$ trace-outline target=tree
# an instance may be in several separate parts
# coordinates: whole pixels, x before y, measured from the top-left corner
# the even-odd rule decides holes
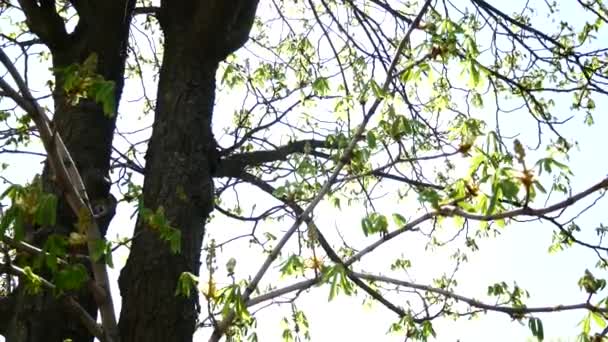
[[[543,340],[542,313],[584,310],[581,341],[601,340],[608,333],[606,282],[598,273],[606,269],[605,227],[599,222],[595,230],[577,225],[588,208],[598,206],[608,184],[608,177],[575,189],[569,161],[578,136],[567,130],[575,120],[593,126],[597,104],[607,95],[608,59],[605,46],[594,38],[605,33],[608,10],[601,1],[580,1],[565,6],[585,13],[586,18],[573,21],[552,2],[525,3],[501,9],[483,0],[396,2],[382,0],[230,1],[108,1],[0,0],[2,70],[0,153],[17,166],[43,156],[44,170],[24,184],[12,183],[10,165],[5,165],[4,211],[0,223],[3,285],[0,295],[0,333],[9,341],[92,341],[190,341],[196,329],[207,329],[210,340],[257,338],[255,316],[250,308],[263,303],[291,303],[282,338],[309,337],[307,317],[297,306],[299,296],[322,284],[331,299],[339,295],[364,296],[396,315],[389,329],[414,340],[426,340],[440,333],[434,324],[444,319],[497,311],[529,326],[532,336]],[[471,298],[459,293],[458,270],[486,239],[523,220],[539,222],[553,231],[552,252],[578,247],[593,252],[595,269],[579,262],[581,301],[573,304],[556,301],[546,306],[529,306],[527,290],[506,280],[487,286],[487,292]],[[404,276],[417,261],[391,253],[389,242],[404,237],[426,247],[452,251],[453,270],[434,273],[432,284],[412,281]],[[105,235],[118,208],[137,208],[137,219],[133,232],[119,241]],[[108,268],[117,249],[127,246],[130,254],[118,280],[122,301],[117,319]],[[319,215],[357,207],[361,229],[339,228],[336,237]],[[364,263],[377,249],[387,253],[382,265]],[[143,94],[135,105],[128,102],[122,94],[138,87]],[[243,269],[251,255],[250,247],[260,262],[255,269]],[[39,73],[42,64],[50,69],[49,78]],[[120,127],[119,117],[128,117],[129,127]]]

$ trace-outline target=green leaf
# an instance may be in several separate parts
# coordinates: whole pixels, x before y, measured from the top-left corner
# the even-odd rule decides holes
[[[387,92],[372,79],[370,82],[370,85],[372,92],[377,99],[382,99],[386,97],[387,96]]]
[[[407,224],[407,220],[403,216],[398,213],[393,213],[392,216],[393,220],[397,227],[401,227],[400,228],[406,225]]]
[[[324,96],[328,93],[330,89],[328,79],[324,77],[319,77],[313,82],[312,87],[313,91],[318,95]]]
[[[167,234],[163,235],[164,238],[168,241],[170,245],[170,249],[173,254],[177,254],[180,253],[181,249],[181,231],[178,230],[173,228],[174,229],[169,230]]]
[[[10,207],[10,208],[6,210],[0,219],[0,235],[4,235],[9,227],[15,222],[19,213],[17,208],[13,206]]]
[[[482,108],[483,106],[483,100],[482,95],[475,91],[471,99],[471,103],[472,103],[474,107],[478,108]]]
[[[499,185],[501,190],[502,195],[507,199],[514,200],[515,200],[519,191],[519,187],[518,184],[511,179],[506,178],[501,180]]]
[[[474,60],[470,60],[469,62],[468,69],[470,78],[469,79],[469,85],[471,88],[475,88],[479,85],[480,81],[480,74],[479,69]]]
[[[56,272],[58,269],[58,258],[63,257],[67,254],[68,242],[66,237],[55,234],[51,234],[47,239],[42,250],[46,253],[41,255],[45,260],[46,265],[51,271]]]
[[[578,324],[581,325],[583,334],[587,335],[590,333],[591,327],[591,320],[590,313],[583,318],[583,320]]]
[[[528,325],[531,331],[533,336],[537,338],[540,342],[544,340],[544,332],[542,322],[539,318],[531,317],[530,319],[529,317]]]
[[[93,52],[83,61],[82,66],[82,70],[88,73],[93,73],[96,71],[98,63],[98,58],[97,54]]]
[[[370,236],[368,235],[379,233],[384,234],[388,232],[388,223],[386,218],[384,215],[377,213],[372,213],[361,220],[361,226],[365,236]]]
[[[589,294],[594,294],[601,290],[605,288],[607,283],[605,279],[596,278],[587,268],[584,273],[584,276],[579,279],[578,284],[580,288],[585,290]]]
[[[412,264],[410,260],[408,259],[404,259],[400,258],[396,260],[391,264],[390,269],[394,271],[399,269],[401,270],[405,270],[411,267]]]
[[[331,277],[331,282],[330,291],[328,299],[330,301],[334,299],[338,292],[338,288],[337,286],[338,280],[338,276],[335,272],[332,278]]]
[[[14,237],[15,240],[20,241],[24,239],[25,235],[25,222],[23,213],[16,210],[16,215],[12,226]]]
[[[181,272],[183,273],[179,276],[177,286],[175,292],[175,296],[182,296],[186,298],[190,297],[192,290],[197,287],[199,281],[198,277],[193,274],[189,272]]]
[[[282,276],[300,275],[304,274],[305,267],[303,259],[301,256],[293,254],[281,265],[280,271]]]
[[[439,207],[439,203],[441,199],[441,197],[437,191],[433,189],[428,188],[424,188],[419,194],[419,199],[423,202],[429,203],[434,209],[440,208]]]
[[[601,328],[603,329],[606,327],[607,323],[605,318],[599,313],[595,312],[590,312],[591,316],[596,324]]]
[[[88,96],[98,103],[102,105],[103,111],[106,116],[113,117],[116,106],[115,93],[115,85],[113,81],[107,81],[100,79],[92,83],[88,90]]]
[[[589,126],[594,125],[595,122],[594,119],[593,115],[591,113],[587,113],[585,116],[584,123]]]
[[[80,289],[89,278],[88,272],[85,266],[81,264],[75,264],[73,265],[69,265],[57,272],[55,276],[55,283],[59,290],[71,291]]]
[[[547,192],[546,190],[538,180],[534,180],[533,183],[534,187],[544,194],[548,193]]]
[[[35,214],[35,222],[42,226],[50,225],[49,226],[55,225],[56,219],[57,197],[52,194],[41,194],[38,200],[38,205]]]
[[[23,268],[23,269],[26,281],[26,286],[25,288],[27,293],[32,294],[37,294],[41,291],[42,287],[42,279],[32,271],[31,267],[27,266]]]
[[[377,138],[375,133],[373,132],[375,131],[369,131],[366,136],[367,141],[369,148],[374,149],[377,147]]]
[[[175,254],[179,253],[181,249],[181,231],[171,226],[169,221],[164,214],[164,208],[160,206],[154,211],[143,207],[143,202],[140,202],[139,207],[140,214],[150,229],[158,232],[161,240],[168,242],[172,253]]]
[[[499,198],[502,197],[501,194],[502,190],[497,186],[493,186],[493,193],[491,199],[490,197],[490,202],[489,202],[484,214],[487,215],[492,215],[495,211]]]
[[[103,239],[99,239],[94,242],[93,252],[91,255],[92,261],[97,262],[103,258],[104,262],[110,267],[113,268],[112,251],[112,247],[111,243]]]

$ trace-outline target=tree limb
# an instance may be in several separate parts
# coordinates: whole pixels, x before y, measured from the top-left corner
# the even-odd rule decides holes
[[[326,254],[335,264],[343,266],[345,272],[350,280],[366,292],[373,298],[401,317],[406,315],[405,311],[388,300],[377,291],[373,289],[359,278],[353,275],[351,270],[347,267],[353,262],[346,264],[337,254],[323,235],[318,229],[310,216],[303,216],[304,209],[295,202],[282,198],[278,198],[274,195],[275,189],[270,185],[249,174],[248,181],[284,203],[292,209],[298,217],[302,219],[309,227],[309,229],[315,229],[315,234],[318,241],[324,250]],[[322,276],[317,276],[316,278],[298,283],[279,290],[265,296],[256,297],[255,301],[248,301],[246,305],[253,305],[279,296],[293,291],[306,289],[322,280]],[[413,319],[418,322],[423,320]]]
[[[459,209],[453,208],[441,208],[435,211],[426,213],[411,221],[400,228],[386,234],[376,241],[362,249],[343,263],[346,268],[350,266],[388,241],[406,232],[414,231],[418,230],[417,226],[429,220],[439,216],[462,216],[466,218],[474,220],[489,221],[495,219],[511,218],[522,215],[542,217],[549,213],[561,210],[579,201],[595,192],[608,187],[608,177],[589,188],[567,199],[545,208],[537,209],[525,208],[513,210],[508,212],[491,215],[477,215],[465,212]],[[305,289],[317,284],[322,280],[320,276],[309,280],[305,280],[259,296],[247,301],[247,306],[252,306],[260,303],[286,294],[291,292]],[[260,180],[256,181],[255,176],[249,175],[249,179],[243,179],[256,186],[269,194],[273,194],[273,188]]]
[[[51,256],[51,253],[46,252],[39,248],[23,241],[18,241],[4,235],[5,236],[0,236],[0,240],[7,245],[17,250],[31,254],[38,255]],[[90,261],[89,257],[85,255],[80,254],[70,255],[83,261]],[[69,263],[63,259],[57,257],[57,263],[61,265],[66,265]]]
[[[321,281],[322,277],[319,276],[312,279],[304,280],[269,292],[250,299],[246,304],[248,307],[253,306],[258,304],[281,296],[295,291],[302,291],[312,287],[317,284]]]
[[[218,177],[230,177],[239,178],[248,167],[258,166],[262,164],[277,161],[285,161],[289,155],[296,153],[306,153],[308,148],[312,155],[315,149],[322,148],[327,148],[327,143],[322,140],[309,139],[305,140],[294,141],[270,151],[257,151],[234,154],[226,157],[220,161],[218,168],[213,176]]]
[[[321,232],[317,229],[310,219],[309,225],[313,226],[308,229],[316,229],[315,233],[318,241],[328,257],[337,265],[341,265],[350,280],[366,292],[373,298],[398,315],[400,318],[405,316],[406,312],[402,308],[398,307],[364,282],[349,268],[346,265],[334,250]]]
[[[585,309],[594,312],[608,313],[608,308],[597,307],[587,302],[577,304],[548,306],[542,307],[511,307],[488,304],[475,299],[456,294],[449,290],[414,283],[384,276],[358,272],[351,272],[355,275],[360,278],[372,281],[383,282],[406,287],[414,289],[426,291],[441,295],[459,301],[466,303],[470,306],[485,310],[505,313],[511,316],[516,316],[524,314],[537,313],[542,313],[566,311]]]
[[[136,7],[134,10],[133,14],[136,15],[150,15],[157,16],[160,12],[161,8],[156,6],[151,6],[147,7]]]
[[[298,216],[293,224],[279,241],[275,247],[268,256],[245,290],[241,299],[246,303],[273,262],[278,256],[282,249],[304,220],[307,219],[316,207],[330,190],[334,182],[337,178],[344,166],[348,163],[359,140],[363,135],[367,124],[378,108],[383,100],[382,96],[376,98],[365,114],[363,119],[358,128],[354,133],[348,145],[344,151],[342,159],[337,163],[333,172],[303,212]],[[387,75],[382,86],[382,91],[387,91],[393,80],[395,70],[403,50],[408,43],[411,34],[415,26],[417,26],[430,5],[431,0],[426,0],[409,28],[397,48],[395,54],[387,71]],[[208,342],[218,342],[227,330],[235,316],[235,312],[232,309],[215,328]]]
[[[56,48],[66,41],[68,34],[66,30],[63,18],[56,12],[54,0],[41,0],[39,6],[35,0],[19,0],[19,3],[26,17],[26,20],[29,27],[45,44],[52,48]]]

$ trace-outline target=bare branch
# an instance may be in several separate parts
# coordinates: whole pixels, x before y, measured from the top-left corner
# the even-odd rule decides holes
[[[406,287],[414,289],[426,291],[441,295],[459,301],[469,304],[470,306],[485,310],[505,313],[511,316],[516,316],[525,314],[538,313],[558,312],[584,309],[594,312],[608,313],[608,308],[598,307],[586,302],[578,304],[549,306],[541,307],[511,307],[488,304],[475,299],[456,294],[449,290],[414,283],[384,276],[358,272],[353,272],[353,274],[360,278],[372,281],[383,282]]]
[[[310,288],[320,282],[321,277],[315,277],[315,278],[299,282],[267,293],[258,296],[251,299],[247,302],[247,306],[253,306],[258,304],[281,296],[293,292],[298,291],[302,291]]]
[[[376,111],[383,99],[381,97],[377,97],[366,113],[363,119],[344,152],[343,157],[337,164],[333,172],[314,198],[308,205],[304,211],[298,217],[290,228],[278,242],[245,290],[242,296],[243,302],[247,302],[270,266],[277,257],[287,242],[303,221],[307,219],[317,205],[331,188],[343,168],[349,161],[358,141],[363,134],[367,124]],[[424,4],[401,41],[395,53],[395,55],[387,72],[386,78],[382,86],[382,90],[386,91],[392,82],[394,73],[401,55],[402,51],[409,42],[409,38],[414,28],[418,25],[430,4],[431,0],[427,0]],[[231,310],[225,317],[215,328],[209,340],[211,342],[216,342],[220,340],[231,323],[235,316],[235,312]]]
[[[422,215],[396,230],[389,232],[373,243],[364,248],[343,263],[346,268],[350,266],[388,241],[406,232],[415,231],[419,230],[418,226],[424,222],[439,216],[462,216],[470,219],[477,220],[487,221],[504,218],[511,218],[524,215],[531,216],[543,217],[552,212],[561,210],[602,189],[608,187],[608,176],[607,178],[585,190],[567,199],[545,208],[537,209],[524,208],[493,215],[475,215],[464,212],[458,209],[440,209]],[[265,301],[273,299],[291,292],[305,289],[313,286],[321,281],[321,277],[317,277],[312,279],[299,282],[254,298],[248,301],[247,305],[255,305]],[[246,181],[259,187],[271,195],[273,192],[273,188],[260,180],[256,181],[255,177],[251,176]]]
[[[597,191],[608,187],[608,177],[598,183],[583,191],[576,195],[548,207],[538,209],[534,209],[527,207],[490,215],[481,215],[469,213],[457,208],[443,208],[427,213],[408,223],[399,229],[388,233],[379,240],[367,246],[352,257],[346,264],[349,265],[353,262],[360,260],[363,256],[371,252],[381,245],[405,232],[416,228],[420,224],[432,218],[440,216],[458,216],[473,220],[482,221],[490,221],[521,216],[541,217],[547,214],[566,208]]]

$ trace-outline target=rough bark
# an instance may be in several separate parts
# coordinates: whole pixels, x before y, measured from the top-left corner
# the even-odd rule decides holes
[[[162,207],[166,216],[173,226],[181,231],[181,252],[176,255],[171,253],[167,243],[159,240],[158,235],[140,217],[136,226],[137,237],[133,242],[129,258],[119,280],[123,302],[119,326],[123,341],[192,341],[197,317],[197,297],[183,298],[174,296],[178,278],[183,271],[199,274],[201,247],[205,230],[205,221],[213,207],[214,196],[212,175],[217,161],[216,144],[211,129],[215,87],[215,74],[220,61],[244,44],[248,37],[257,5],[256,0],[226,1],[202,1],[198,0],[182,1],[163,1],[158,15],[165,35],[163,64],[160,73],[156,110],[152,136],[148,147],[144,186],[144,206],[153,210]]]
[[[115,82],[117,104],[122,91],[127,39],[131,13],[134,6],[135,0],[120,0],[96,2],[73,2],[79,14],[79,23],[72,34],[66,34],[62,19],[55,13],[54,1],[41,1],[39,6],[35,1],[21,0],[20,3],[27,17],[27,22],[33,33],[37,34],[51,51],[54,68],[60,68],[76,63],[81,63],[94,52],[98,57],[97,73]],[[56,105],[52,124],[62,137],[85,183],[91,202],[110,199],[109,184],[103,179],[108,175],[115,118],[104,116],[101,106],[91,101],[85,100],[74,106],[69,103],[62,89],[62,80],[59,76],[55,78],[56,90],[53,96]],[[92,341],[93,337],[66,306],[54,294],[46,292],[35,296],[27,295],[20,286],[11,296],[14,301],[14,309],[5,337],[8,342],[33,341],[62,341],[69,338],[75,341]],[[32,243],[41,247],[49,234],[68,234],[74,225],[75,217],[66,202],[60,198],[56,227],[36,230]],[[97,306],[91,294],[84,288],[77,296],[78,301],[94,318],[97,313]],[[62,195],[55,185],[52,176],[46,167],[43,173],[43,182],[47,190]],[[101,229],[104,233],[110,220],[106,219]]]

